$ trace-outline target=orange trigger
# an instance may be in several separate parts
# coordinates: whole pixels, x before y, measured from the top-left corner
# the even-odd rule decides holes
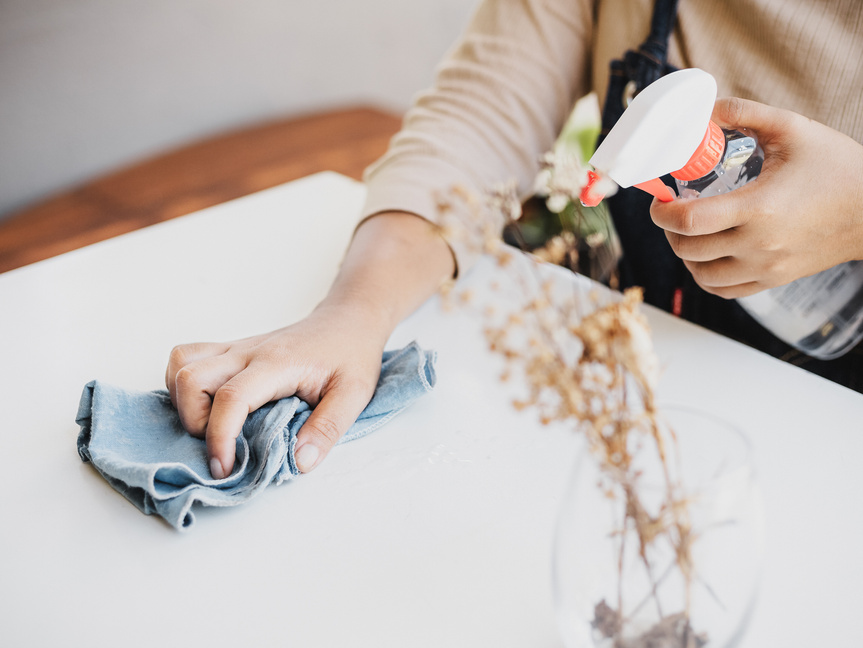
[[[652,195],[663,202],[669,202],[674,200],[676,196],[673,191],[658,178],[653,179],[633,186],[644,191]]]

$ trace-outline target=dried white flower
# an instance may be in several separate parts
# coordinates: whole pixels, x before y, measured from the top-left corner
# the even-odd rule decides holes
[[[647,390],[652,391],[657,385],[660,374],[660,365],[654,350],[647,320],[638,308],[641,302],[641,289],[630,289],[625,292],[622,301],[600,309],[586,316],[577,329],[577,335],[583,340],[585,358],[607,364],[619,363]]]
[[[577,202],[583,189],[588,183],[588,174],[589,168],[580,158],[577,154],[563,147],[559,147],[544,155],[541,160],[541,167],[535,182],[535,194],[547,197],[546,204],[551,213],[561,213],[570,202]],[[617,189],[616,183],[606,176],[600,174],[598,179],[594,184],[594,191],[600,192],[604,195],[613,195]]]
[[[494,212],[502,214],[506,220],[517,221],[522,216],[522,208],[517,189],[517,182],[511,179],[509,182],[496,184],[487,195],[487,201],[488,205]]]
[[[553,193],[546,199],[546,205],[551,213],[558,214],[564,210],[571,201],[569,196],[557,193]]]
[[[599,232],[594,232],[586,236],[585,240],[589,247],[596,248],[600,246],[605,243],[608,238],[605,232],[597,231]]]

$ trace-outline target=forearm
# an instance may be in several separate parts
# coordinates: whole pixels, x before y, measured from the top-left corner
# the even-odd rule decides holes
[[[434,222],[438,199],[458,187],[478,197],[502,182],[516,181],[518,194],[525,199],[532,191],[541,155],[551,148],[574,104],[589,88],[588,62],[593,22],[593,0],[483,0],[459,43],[439,66],[433,87],[418,96],[412,108],[406,112],[403,129],[394,137],[387,153],[366,171],[367,198],[363,214],[394,210],[416,213]],[[458,257],[459,270],[466,270],[475,259],[477,246],[468,231],[461,231],[449,241]],[[458,222],[447,224],[447,231],[458,232]],[[489,211],[490,225],[503,226]],[[468,216],[467,210],[456,204],[461,216]]]
[[[327,296],[315,310],[320,313],[336,307],[353,314],[358,318],[357,323],[365,325],[367,334],[380,335],[384,341],[400,321],[416,309],[454,275],[455,263],[451,250],[433,225],[419,217],[404,212],[388,212],[373,216],[360,225],[342,263],[339,273]]]

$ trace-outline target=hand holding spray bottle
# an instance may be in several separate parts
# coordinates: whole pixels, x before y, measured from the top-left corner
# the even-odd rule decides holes
[[[589,161],[595,169],[581,195],[582,201],[587,206],[597,205],[604,198],[596,189],[598,179],[609,177],[622,187],[635,186],[666,202],[675,199],[674,192],[658,178],[669,173],[674,178],[681,198],[709,197],[726,193],[756,179],[761,170],[764,154],[755,137],[744,129],[724,131],[710,120],[717,93],[716,82],[710,74],[695,68],[674,72],[659,79],[637,95]],[[850,261],[808,277],[737,300],[750,315],[780,339],[813,357],[828,359],[842,355],[863,338],[863,261]]]

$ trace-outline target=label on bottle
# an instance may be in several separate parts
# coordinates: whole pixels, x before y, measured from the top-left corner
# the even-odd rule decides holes
[[[832,328],[846,323],[834,321],[848,303],[854,300],[863,280],[863,265],[856,261],[842,264],[814,275],[797,280],[789,284],[764,291],[738,300],[757,320],[779,337],[792,345],[826,327]],[[823,337],[829,337],[832,332],[825,329]]]

